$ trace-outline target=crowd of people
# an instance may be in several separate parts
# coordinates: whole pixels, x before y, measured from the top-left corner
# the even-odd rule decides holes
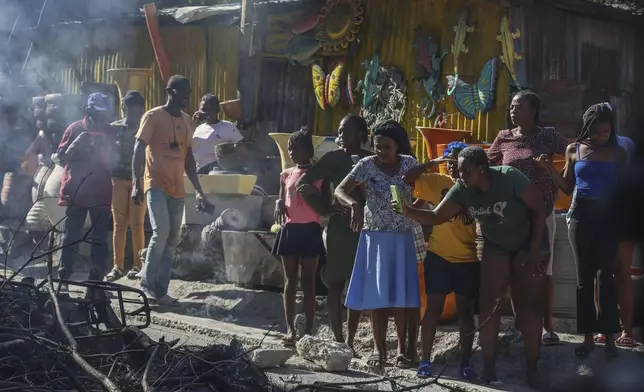
[[[79,244],[84,237],[91,238],[91,250],[89,279],[113,281],[125,276],[131,279],[141,278],[141,288],[152,303],[170,305],[177,301],[167,294],[184,208],[185,191],[183,178],[185,173],[195,189],[197,210],[203,212],[212,209],[201,188],[198,173],[207,173],[216,168],[215,146],[220,143],[241,141],[243,137],[234,124],[219,119],[219,100],[209,93],[202,98],[198,111],[191,117],[184,112],[188,106],[191,91],[189,79],[176,74],[170,78],[167,85],[167,100],[165,104],[145,112],[145,100],[139,91],[129,91],[121,98],[123,118],[111,124],[109,120],[113,111],[109,97],[101,93],[94,93],[89,95],[83,119],[73,123],[66,129],[59,144],[52,148],[58,161],[64,169],[58,205],[65,206],[66,211],[58,276],[62,279],[70,279]],[[40,131],[38,136],[27,151],[26,162],[33,162],[39,155],[46,154],[51,143]],[[129,227],[132,234],[133,267],[125,272],[126,233]],[[110,215],[113,223],[113,269],[108,268],[108,238]],[[149,243],[145,245],[144,222],[147,211],[153,233]],[[85,234],[84,229],[88,215],[91,223],[91,232]],[[139,251],[146,249],[144,263],[140,262]]]
[[[590,356],[597,343],[605,343],[604,355],[609,359],[618,356],[618,346],[633,347],[633,293],[630,275],[636,236],[617,222],[624,208],[612,198],[636,150],[630,139],[617,135],[613,112],[608,103],[594,104],[585,112],[578,138],[571,144],[553,128],[539,126],[540,99],[534,92],[525,89],[514,96],[510,106],[511,129],[500,131],[487,151],[458,141],[450,143],[440,157],[421,164],[413,155],[407,132],[397,121],[384,121],[370,130],[362,116],[348,115],[340,122],[337,141],[340,147],[315,162],[312,135],[306,128],[291,134],[287,150],[295,166],[281,172],[279,197],[275,206],[275,221],[281,225],[272,250],[283,262],[285,284],[283,298],[287,330],[282,343],[292,346],[298,338],[295,326],[295,298],[298,280],[304,293],[305,334],[313,332],[317,266],[321,254],[327,257],[320,276],[328,289],[329,320],[335,339],[352,347],[362,312],[370,313],[375,347],[366,362],[378,368],[387,362],[386,340],[389,317],[394,317],[398,340],[396,366],[417,368],[417,377],[432,377],[432,350],[447,295],[454,293],[460,333],[460,376],[466,380],[481,379],[491,384],[499,383],[495,366],[501,302],[510,292],[514,311],[514,334],[524,342],[528,384],[539,385],[538,361],[542,345],[559,344],[560,338],[553,329],[553,249],[555,230],[555,202],[559,191],[573,195],[566,222],[577,268],[577,329],[585,341],[574,349],[578,357]],[[175,74],[167,83],[167,103],[145,112],[145,98],[134,90],[122,97],[123,119],[110,124],[107,117],[111,110],[109,97],[96,92],[88,97],[85,118],[68,126],[55,152],[65,170],[58,203],[67,209],[59,278],[70,278],[75,252],[88,216],[92,224],[91,279],[113,281],[123,277],[140,278],[142,289],[153,303],[168,305],[177,301],[167,294],[184,207],[184,172],[196,191],[197,209],[203,212],[212,207],[201,189],[198,174],[208,173],[217,166],[215,144],[242,141],[243,136],[233,123],[219,120],[219,100],[211,94],[204,96],[192,118],[185,113],[191,91],[188,79]],[[475,333],[479,332],[483,363],[480,376],[470,361]],[[107,234],[110,211],[113,218],[114,267],[108,272]],[[128,226],[132,232],[134,265],[125,272],[125,239]],[[146,210],[154,233],[146,248],[143,229]],[[554,155],[566,156],[562,173],[553,165]],[[27,154],[43,149],[41,134]],[[343,332],[343,295],[348,325],[346,338]],[[482,234],[482,252],[477,254],[477,226]],[[145,262],[139,263],[138,251],[147,248]],[[448,175],[431,169],[445,163]],[[321,217],[329,217],[326,229],[321,228]],[[477,302],[479,326],[474,321]],[[420,355],[416,348],[420,330]]]
[[[454,292],[460,332],[460,376],[467,380],[481,379],[491,384],[499,383],[495,365],[501,301],[510,292],[514,311],[514,333],[524,342],[527,383],[537,387],[543,382],[537,370],[541,346],[559,344],[560,338],[553,329],[553,249],[555,230],[555,203],[559,191],[574,195],[566,220],[578,274],[577,303],[577,327],[586,340],[574,350],[582,358],[590,355],[597,343],[605,343],[604,354],[608,360],[618,355],[617,346],[634,347],[632,332],[632,291],[630,273],[635,239],[618,231],[613,195],[635,145],[630,139],[617,135],[611,105],[604,103],[590,106],[582,118],[583,125],[575,142],[571,143],[553,128],[539,126],[540,98],[527,89],[515,94],[509,109],[513,128],[500,131],[488,150],[453,141],[439,158],[420,164],[412,154],[406,130],[394,120],[375,125],[370,134],[363,119],[353,114],[343,118],[338,130],[339,149],[314,162],[312,137],[305,129],[292,134],[288,150],[297,166],[282,173],[281,191],[275,215],[284,217],[274,252],[283,258],[287,287],[296,286],[292,280],[301,264],[307,322],[309,332],[314,311],[310,276],[320,252],[328,252],[322,278],[329,289],[329,320],[336,340],[352,346],[361,312],[370,311],[375,349],[366,361],[373,366],[384,366],[386,359],[386,331],[389,318],[394,317],[398,341],[396,365],[403,367],[417,366],[419,378],[433,375],[431,356],[437,326],[447,295]],[[297,338],[293,328],[294,288],[284,292],[287,333],[283,342],[291,346]],[[480,376],[470,362],[475,332],[479,332],[484,364]],[[320,249],[320,216],[330,216],[324,249]],[[341,297],[345,289],[348,326],[346,340],[342,332]],[[566,156],[565,169],[560,173],[553,165],[554,155]],[[429,168],[445,162],[449,175],[439,174]],[[480,259],[477,254],[477,224],[482,234],[482,251]],[[420,359],[416,349],[419,325],[422,318]],[[474,318],[476,301],[480,304],[478,328]],[[373,153],[360,147],[370,138]],[[333,195],[325,191],[328,183],[335,188]],[[400,202],[393,197],[391,187],[396,187]],[[421,301],[426,302],[422,316]]]

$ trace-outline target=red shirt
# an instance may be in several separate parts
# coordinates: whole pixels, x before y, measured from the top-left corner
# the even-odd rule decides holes
[[[551,156],[555,154],[564,155],[568,144],[567,140],[553,128],[539,128],[537,132],[529,135],[516,136],[511,129],[500,131],[487,152],[490,161],[490,165],[495,166],[501,165],[510,166],[522,172],[539,190],[543,198],[547,213],[551,212],[557,197],[558,189],[547,170],[543,169],[534,159],[543,154]]]
[[[65,170],[61,182],[61,186],[59,194],[59,205],[64,206],[72,204],[82,207],[110,206],[112,196],[111,171],[111,157],[114,151],[116,141],[114,128],[107,124],[98,127],[92,124],[85,119],[72,123],[66,130],[63,135],[57,151]],[[90,144],[76,147],[77,148],[67,156],[66,151],[72,143],[81,133],[85,131],[89,132],[91,140]]]

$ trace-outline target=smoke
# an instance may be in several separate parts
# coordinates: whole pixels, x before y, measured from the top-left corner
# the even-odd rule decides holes
[[[139,14],[139,2],[128,0],[113,0],[108,2],[81,0],[4,0],[0,5],[0,40],[4,41],[0,46],[0,163],[3,172],[15,171],[28,147],[37,133],[33,112],[32,98],[52,93],[71,93],[85,82],[94,83],[95,61],[99,56],[118,52],[124,59],[133,59],[137,52],[135,34],[132,24],[120,22],[122,14]],[[67,123],[81,118],[72,118]]]

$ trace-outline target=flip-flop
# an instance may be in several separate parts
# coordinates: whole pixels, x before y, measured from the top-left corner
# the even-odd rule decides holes
[[[419,365],[417,372],[417,377],[420,378],[428,378],[432,376],[432,365],[431,361],[427,360],[422,360]]]
[[[474,369],[474,367],[470,364],[463,366],[459,369],[459,373],[460,377],[468,381],[470,381],[478,378],[478,374]]]
[[[594,345],[586,344],[584,343],[574,349],[575,355],[580,358],[585,358],[589,356],[593,351],[594,349]]]
[[[631,348],[635,347],[637,345],[636,344],[635,340],[629,337],[625,336],[622,336],[616,340],[616,346],[620,347]]]
[[[560,339],[558,335],[556,333],[552,332],[547,332],[542,335],[542,345],[546,346],[550,346],[557,345],[560,343]]]
[[[593,340],[595,344],[604,344],[606,343],[606,339],[605,335],[601,334],[595,334]]]
[[[366,362],[369,366],[378,368],[382,367],[382,359],[379,353],[373,353],[368,357]]]
[[[285,335],[282,339],[282,344],[286,347],[290,347],[294,346],[296,342],[296,338],[293,336]]]
[[[403,354],[399,354],[396,359],[396,361],[395,366],[401,369],[409,369],[413,367],[414,367],[414,365],[412,361],[404,355]]]

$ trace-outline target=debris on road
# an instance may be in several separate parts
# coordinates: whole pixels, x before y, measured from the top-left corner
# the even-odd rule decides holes
[[[37,285],[28,278],[19,283],[0,277],[0,391],[35,391],[74,390],[82,392],[100,391],[117,392],[144,391],[236,391],[258,392],[279,391],[261,370],[250,361],[248,353],[238,341],[205,347],[197,346],[174,347],[178,341],[166,342],[163,337],[156,342],[141,330],[149,324],[149,306],[143,293],[133,288],[105,282],[67,282],[49,278]],[[127,301],[121,293],[125,292],[140,294],[140,306],[135,312],[125,313],[123,302]],[[138,326],[127,325],[126,315],[148,315],[148,322]],[[112,306],[110,298],[118,300],[116,306]],[[73,296],[84,290],[84,297]]]
[[[303,358],[319,365],[325,370],[331,372],[342,372],[347,370],[353,357],[353,352],[347,344],[328,340],[309,335],[306,335],[297,342],[296,346],[299,355]]]

